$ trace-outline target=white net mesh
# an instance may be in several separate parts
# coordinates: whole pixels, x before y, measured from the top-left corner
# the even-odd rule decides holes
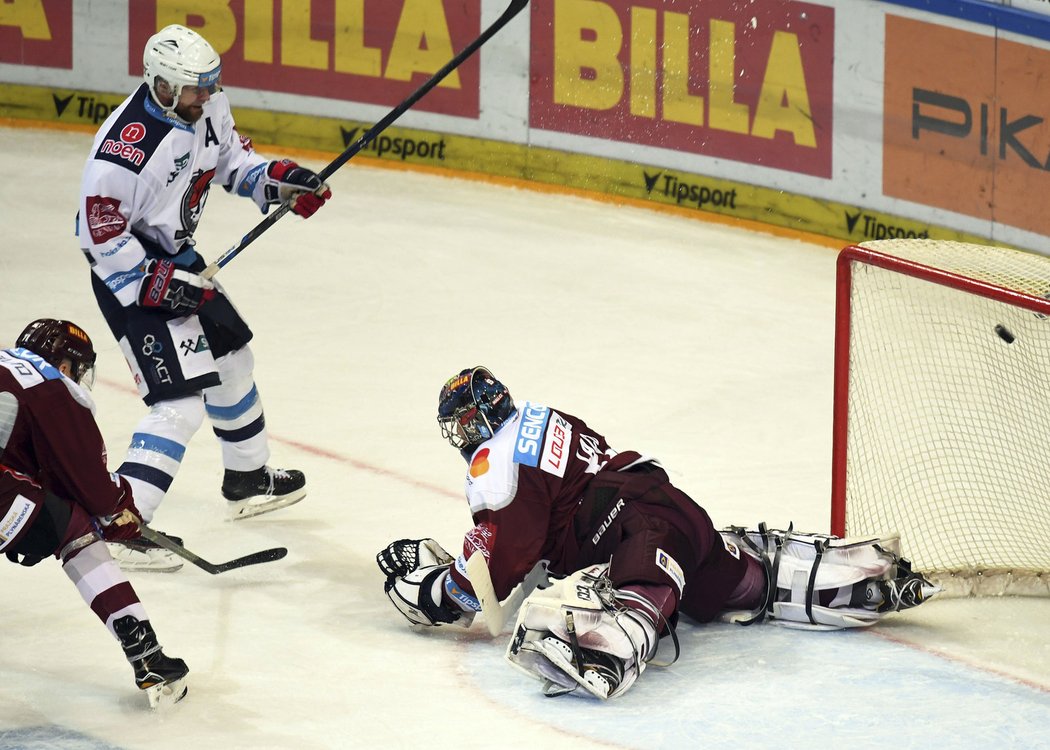
[[[848,406],[846,442],[845,518],[847,535],[900,533],[903,552],[921,570],[941,580],[957,578],[968,593],[1030,593],[1012,585],[1023,577],[1036,593],[1045,593],[1050,582],[1050,515],[1050,319],[1015,305],[981,296],[978,290],[962,290],[856,260],[851,263]],[[1050,258],[1001,248],[923,240],[868,242],[861,247],[1041,299],[1050,293]]]

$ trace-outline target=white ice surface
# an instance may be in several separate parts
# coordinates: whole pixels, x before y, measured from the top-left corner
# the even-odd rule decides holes
[[[490,641],[483,626],[412,631],[385,599],[374,553],[395,538],[430,535],[455,550],[470,518],[461,494],[462,461],[440,438],[433,418],[438,390],[446,378],[467,365],[486,364],[521,398],[534,398],[584,417],[618,446],[654,453],[720,525],[758,523],[826,532],[829,514],[834,252],[826,248],[667,215],[423,174],[368,168],[355,161],[335,175],[332,203],[310,222],[286,216],[218,276],[256,331],[257,381],[266,407],[275,463],[307,471],[310,493],[304,503],[238,524],[224,521],[219,451],[207,426],[197,434],[155,524],[214,562],[281,544],[291,551],[282,561],[212,577],[189,565],[177,574],[132,576],[167,652],[185,658],[192,670],[189,697],[170,712],[150,714],[117,645],[80,599],[54,560],[30,569],[0,563],[0,589],[8,596],[0,620],[0,748],[532,748],[830,747],[1050,747],[1050,600],[936,601],[863,632],[808,634],[766,626],[682,626],[682,659],[669,669],[652,668],[624,698],[602,705],[571,696],[550,700],[502,660],[504,641]],[[1,128],[0,344],[9,345],[27,321],[43,316],[70,318],[87,328],[99,350],[98,417],[115,468],[144,409],[89,289],[88,268],[72,235],[80,173],[91,139],[81,134]],[[261,218],[252,204],[214,189],[198,236],[201,252],[214,259]]]

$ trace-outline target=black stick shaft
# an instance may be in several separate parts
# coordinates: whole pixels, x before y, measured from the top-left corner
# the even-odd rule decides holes
[[[175,542],[166,536],[142,524],[140,530],[143,538],[153,542],[211,574],[217,574],[238,568],[281,559],[287,555],[287,549],[282,547],[269,549],[254,553],[220,564],[214,564],[204,559]]]
[[[529,0],[512,0],[502,15],[466,47],[407,98],[399,104],[361,136],[322,170],[318,173],[323,182],[355,155],[370,144],[373,140],[455,69],[472,55],[525,7]],[[278,207],[245,235],[238,244],[225,252],[202,272],[203,278],[210,278],[253,242],[290,210],[290,204],[285,203]]]

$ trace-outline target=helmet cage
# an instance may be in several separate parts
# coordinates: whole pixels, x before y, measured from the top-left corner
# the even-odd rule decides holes
[[[221,89],[221,59],[209,42],[196,32],[184,26],[174,24],[164,28],[148,40],[143,55],[143,75],[153,101],[169,114],[175,110],[184,89],[193,88],[213,94]],[[158,78],[166,82],[172,91],[173,101],[169,104],[160,101],[156,88]]]
[[[452,446],[460,450],[477,445],[493,437],[506,419],[515,409],[508,390],[485,368],[480,366],[464,370],[445,384],[439,398],[438,421],[442,435]]]
[[[96,356],[90,337],[79,327],[69,321],[44,318],[34,321],[25,328],[16,341],[16,346],[27,349],[42,358],[56,368],[60,368],[64,362],[68,361],[70,370],[69,377],[75,382],[88,389],[94,385]]]

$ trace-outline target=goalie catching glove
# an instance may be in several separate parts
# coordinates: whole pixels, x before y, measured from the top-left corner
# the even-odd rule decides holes
[[[289,203],[292,211],[305,218],[312,216],[331,196],[331,190],[316,173],[288,159],[282,159],[257,167],[258,171],[264,169],[252,191],[252,197],[264,212],[268,212],[270,206],[282,203]]]
[[[456,622],[468,614],[465,624],[469,626],[473,619],[473,614],[469,614],[454,605],[448,605],[443,602],[443,595],[453,559],[434,539],[402,539],[392,543],[377,554],[376,560],[379,567],[387,577],[383,588],[395,608],[413,624],[435,626]]]

